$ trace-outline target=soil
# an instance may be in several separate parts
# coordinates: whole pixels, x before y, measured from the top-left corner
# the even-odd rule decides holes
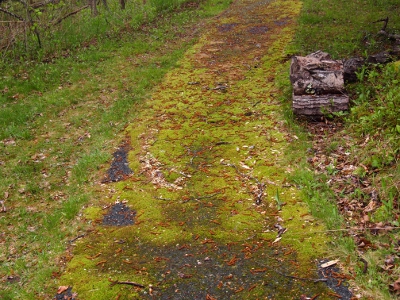
[[[122,226],[133,225],[134,223],[134,218],[136,214],[136,212],[132,210],[124,204],[122,203],[116,203],[111,207],[109,211],[104,217],[103,221],[103,225],[114,226]]]
[[[102,183],[113,182],[117,182],[125,179],[134,173],[130,168],[129,163],[127,158],[130,148],[129,141],[125,141],[113,154],[113,159],[110,168],[108,169],[106,177],[103,179]]]
[[[333,266],[325,268],[321,268],[321,265],[329,261],[327,260],[321,260],[319,263],[319,267],[318,274],[320,278],[325,280],[328,287],[336,294],[340,296],[342,300],[348,300],[352,299],[352,294],[349,288],[348,282],[349,276],[345,275],[341,271],[337,266]]]
[[[53,299],[58,300],[78,300],[77,295],[77,294],[72,292],[72,287],[68,287],[66,290],[61,293],[57,294]]]

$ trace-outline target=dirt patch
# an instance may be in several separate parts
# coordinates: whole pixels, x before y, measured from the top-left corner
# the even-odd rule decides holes
[[[128,161],[128,155],[130,148],[130,143],[126,140],[113,154],[113,159],[110,168],[108,169],[106,177],[102,181],[102,183],[115,182],[124,180],[134,173],[130,168]]]
[[[337,297],[343,300],[351,300],[353,296],[349,288],[347,280],[351,278],[347,275],[340,272],[342,271],[337,267],[333,266],[325,268],[321,268],[321,265],[329,261],[327,260],[322,260],[319,264],[318,274],[321,280],[325,280],[326,285],[335,293],[336,293]],[[331,295],[334,296],[334,294]]]
[[[58,300],[78,300],[77,295],[77,294],[72,292],[72,287],[68,287],[66,290],[56,295],[53,299]]]
[[[257,27],[253,27],[248,30],[249,33],[254,34],[263,34],[267,32],[269,31],[267,30],[269,30],[267,26],[255,26]]]
[[[233,30],[233,28],[237,26],[239,24],[235,23],[226,23],[228,24],[223,24],[217,27],[220,32],[225,32]]]
[[[129,207],[122,203],[117,203],[111,207],[107,215],[105,215],[103,221],[103,225],[114,226],[124,226],[133,225],[135,221],[135,218],[136,212],[130,209]]]

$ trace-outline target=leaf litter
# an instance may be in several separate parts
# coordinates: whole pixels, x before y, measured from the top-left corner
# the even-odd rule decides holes
[[[398,195],[393,197],[393,203],[388,203],[386,197],[377,183],[385,181],[384,168],[378,168],[373,161],[368,165],[361,160],[360,155],[361,150],[354,150],[354,146],[362,150],[372,140],[370,135],[356,138],[348,133],[340,120],[332,120],[324,119],[319,122],[304,122],[305,127],[312,135],[312,148],[308,150],[309,155],[308,162],[316,174],[327,176],[327,184],[334,193],[338,208],[347,225],[342,234],[349,236],[354,240],[356,247],[356,254],[362,263],[360,267],[362,274],[368,274],[370,266],[365,258],[371,253],[380,250],[384,253],[391,252],[385,257],[380,257],[381,264],[379,272],[384,272],[393,279],[394,283],[389,284],[388,289],[395,295],[399,295],[398,274],[398,260],[393,258],[398,256],[400,250],[399,225],[399,203]],[[385,151],[383,143],[381,151],[383,156]],[[350,267],[350,272],[355,273]],[[382,254],[376,254],[377,258]]]

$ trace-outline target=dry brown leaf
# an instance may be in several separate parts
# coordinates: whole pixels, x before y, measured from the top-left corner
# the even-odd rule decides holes
[[[58,294],[60,294],[66,291],[69,287],[70,286],[59,286],[57,293]]]
[[[399,279],[397,279],[394,283],[389,285],[389,287],[391,292],[397,294],[395,295],[399,295],[400,293],[400,276]]]

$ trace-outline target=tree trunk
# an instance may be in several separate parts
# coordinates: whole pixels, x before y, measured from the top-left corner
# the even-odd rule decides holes
[[[97,5],[96,0],[88,0],[88,5],[90,6],[92,14],[92,16],[97,16],[98,14]]]
[[[120,0],[120,4],[121,10],[124,10],[126,5],[126,1],[124,0]]]
[[[108,11],[109,9],[107,2],[107,0],[102,0],[102,2],[106,10]]]

